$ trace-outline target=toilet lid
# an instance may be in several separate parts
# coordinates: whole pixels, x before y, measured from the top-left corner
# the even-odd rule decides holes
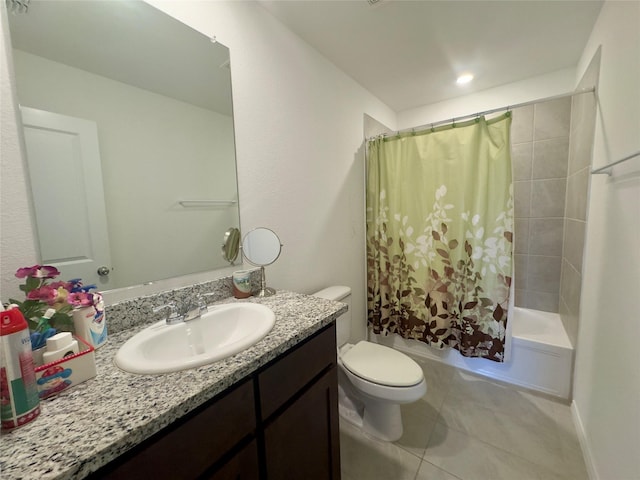
[[[366,380],[382,385],[403,387],[416,385],[423,380],[423,372],[419,365],[405,354],[388,347],[365,341],[360,341],[341,356],[342,364],[354,374]]]

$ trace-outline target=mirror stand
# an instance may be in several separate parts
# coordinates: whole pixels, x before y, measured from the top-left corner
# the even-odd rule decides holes
[[[266,297],[271,296],[275,294],[275,289],[266,286],[266,281],[265,268],[263,264],[260,268],[261,277],[260,286],[260,290],[253,296],[260,297]]]
[[[266,281],[265,266],[270,265],[278,258],[281,252],[282,245],[277,235],[272,230],[261,227],[253,230],[246,234],[243,240],[241,248],[244,258],[253,265],[260,267],[261,278],[259,291],[253,293],[254,296],[261,297],[267,297],[276,294],[275,289],[266,286]]]

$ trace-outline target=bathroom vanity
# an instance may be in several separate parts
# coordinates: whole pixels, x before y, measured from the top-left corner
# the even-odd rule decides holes
[[[232,387],[180,421],[168,427],[89,478],[106,479],[152,478],[157,479],[196,478],[253,480],[260,478],[281,479],[285,478],[336,479],[340,478],[337,397],[336,342],[335,324],[331,324]]]
[[[108,344],[96,351],[98,377],[41,404],[43,411],[39,420],[2,437],[1,463],[3,479],[31,477],[46,478],[141,478],[281,479],[285,478],[340,479],[335,318],[347,309],[344,304],[287,292],[279,292],[275,297],[247,300],[268,305],[276,315],[276,325],[265,338],[244,352],[204,367],[161,375],[138,375],[126,373],[113,365],[112,360],[117,349],[138,330],[132,329],[113,334]]]

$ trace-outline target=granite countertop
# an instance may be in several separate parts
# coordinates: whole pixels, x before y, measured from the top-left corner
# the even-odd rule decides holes
[[[36,420],[9,433],[4,433],[0,439],[0,469],[3,480],[26,478],[51,479],[72,479],[83,478],[242,379],[334,320],[347,309],[346,305],[310,296],[287,292],[278,292],[274,297],[241,300],[265,304],[275,312],[276,322],[271,332],[257,344],[238,354],[210,365],[174,373],[155,375],[137,375],[122,371],[112,362],[120,345],[144,327],[127,330],[110,335],[108,343],[96,350],[97,377],[41,402],[42,413]],[[233,297],[219,303],[239,302]]]

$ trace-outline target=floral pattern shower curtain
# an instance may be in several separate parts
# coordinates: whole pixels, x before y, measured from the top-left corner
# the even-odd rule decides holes
[[[510,144],[511,115],[507,113],[488,121],[482,117],[465,123],[387,138],[378,138],[369,142],[367,164],[367,277],[368,324],[374,333],[388,334],[393,333],[440,348],[447,346],[457,349],[462,355],[503,361],[512,268],[513,204]]]

